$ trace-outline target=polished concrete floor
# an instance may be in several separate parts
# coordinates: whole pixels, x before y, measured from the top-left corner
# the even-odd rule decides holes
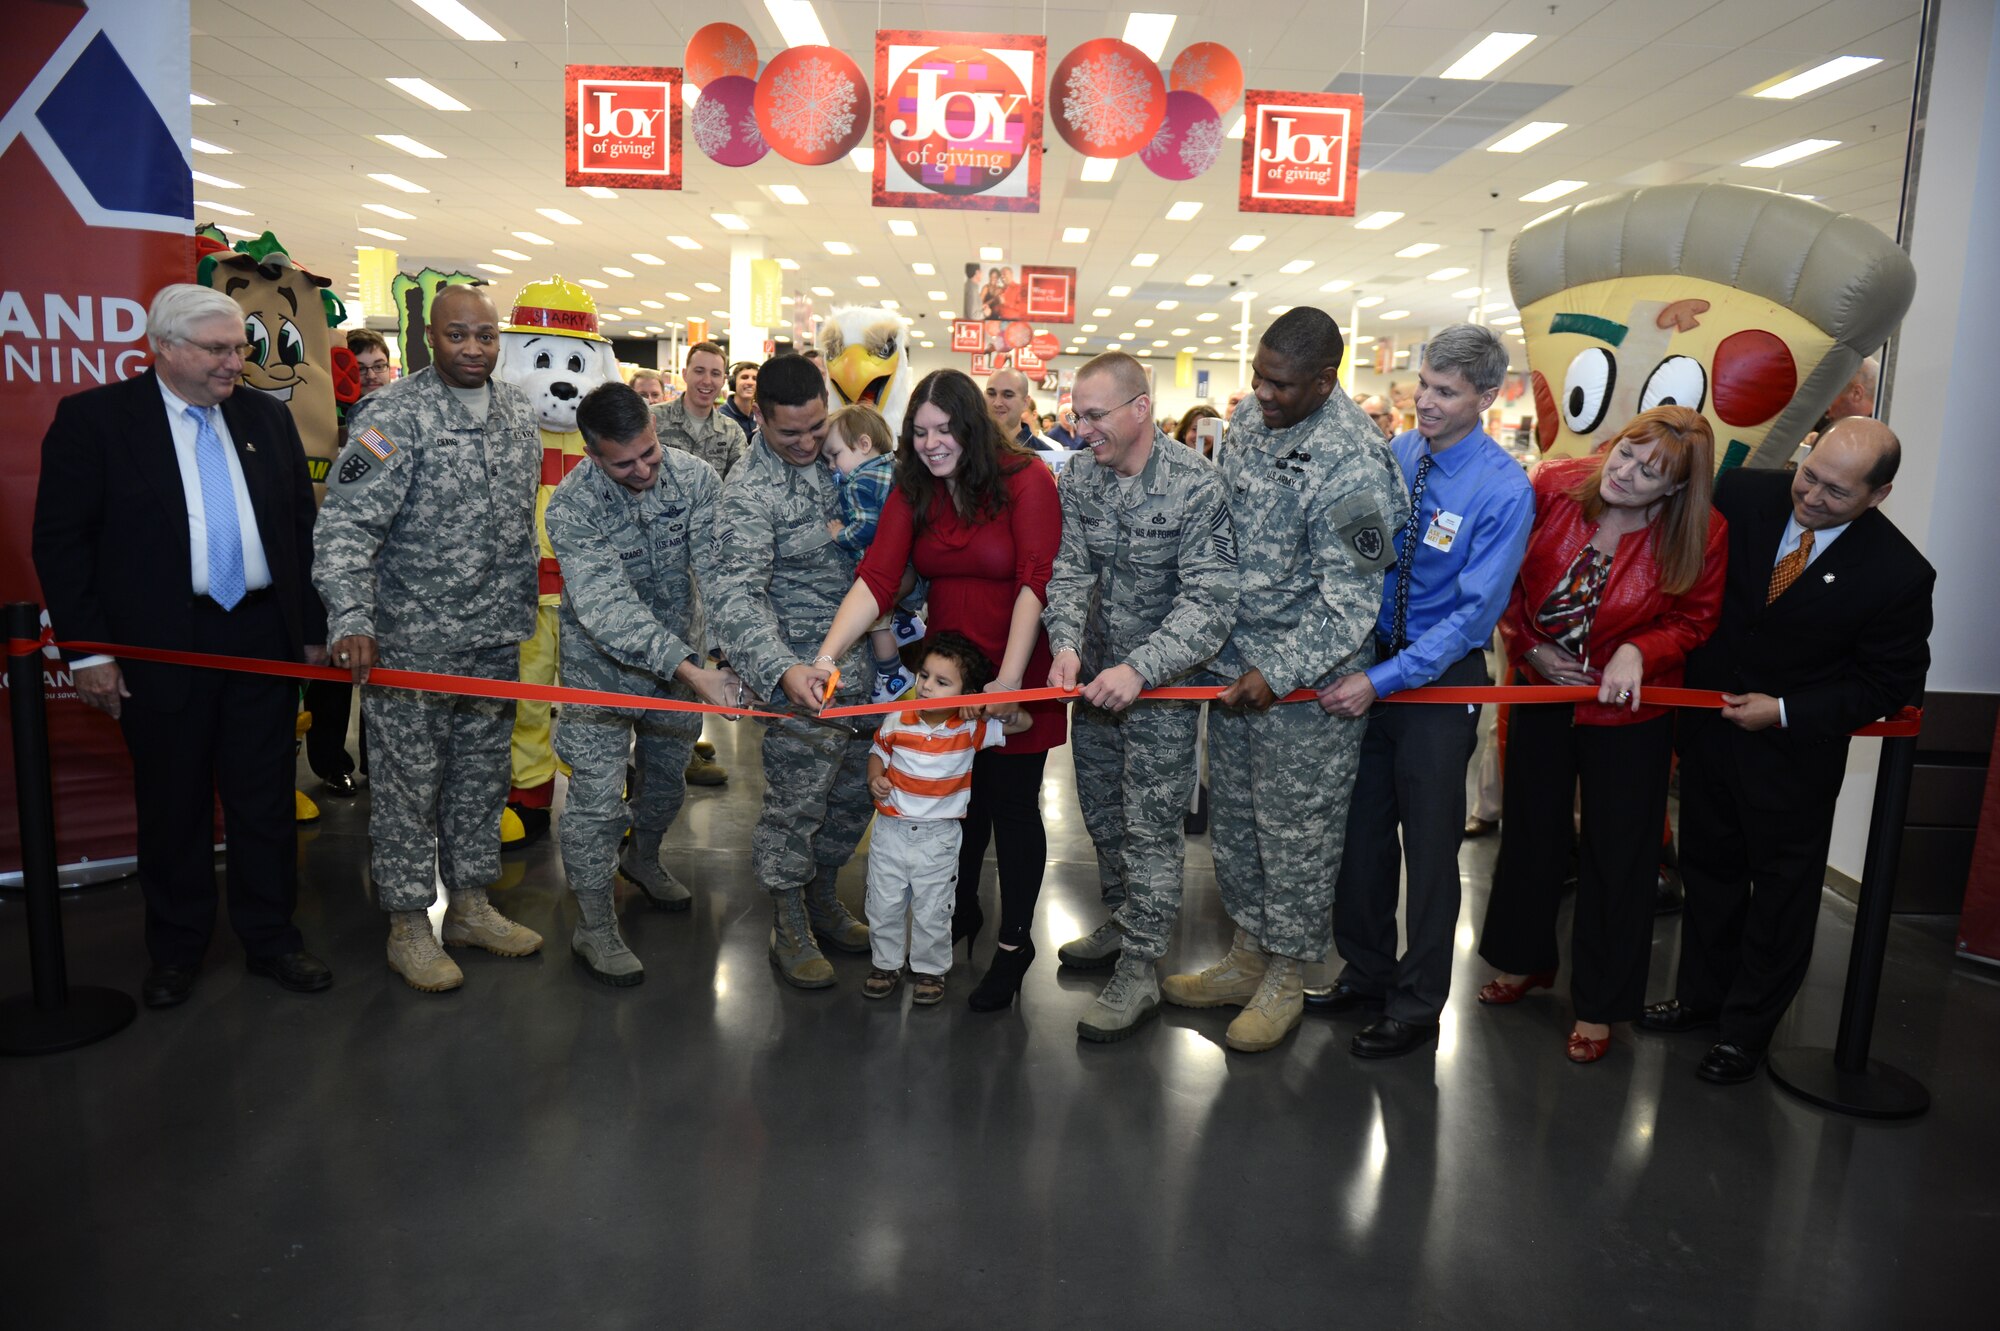
[[[1967,1327],[1996,1325],[1990,1265],[2000,1253],[2000,984],[1951,957],[1948,929],[1899,923],[1891,948],[1875,1053],[1926,1081],[1937,1103],[1924,1119],[1887,1126],[1820,1113],[1764,1081],[1724,1090],[1692,1076],[1705,1041],[1620,1031],[1607,1061],[1579,1069],[1561,1056],[1570,1014],[1559,996],[1486,1011],[1472,997],[1486,973],[1471,949],[1494,843],[1466,844],[1457,982],[1436,1053],[1366,1064],[1346,1053],[1356,1021],[1313,1018],[1277,1052],[1243,1057],[1222,1046],[1229,1013],[1175,1011],[1120,1046],[1080,1044],[1073,1025],[1100,981],[1057,971],[1054,946],[1096,922],[1094,875],[1063,750],[1045,789],[1053,858],[1035,936],[1043,953],[1015,1010],[987,1017],[968,1012],[963,962],[940,1009],[862,1000],[863,958],[835,956],[839,988],[807,994],[780,986],[764,958],[768,909],[745,864],[759,786],[749,725],[720,735],[731,784],[691,794],[668,857],[699,898],[684,916],[621,903],[647,982],[623,992],[591,982],[566,952],[573,910],[547,842],[509,859],[502,907],[550,937],[545,954],[520,962],[473,954],[462,991],[422,996],[387,972],[366,876],[365,801],[333,801],[303,840],[302,927],[339,976],[332,992],[297,997],[244,974],[234,938],[218,937],[195,997],[96,1046],[58,1056],[0,1061],[0,1328],[829,1327]],[[72,894],[66,912],[72,978],[134,990],[144,965],[136,889],[120,885]],[[1169,966],[1204,965],[1228,940],[1204,840],[1190,844],[1186,899]],[[1850,927],[1828,898],[1814,970],[1788,1034],[1830,1042]],[[0,899],[0,992],[26,989],[21,903]],[[1669,986],[1676,932],[1670,920],[1656,934],[1653,991]],[[857,905],[864,871],[858,860],[841,881]]]

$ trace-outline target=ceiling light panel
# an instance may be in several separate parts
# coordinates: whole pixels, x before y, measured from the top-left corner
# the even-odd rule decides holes
[[[1375,211],[1354,223],[1356,229],[1373,230],[1382,229],[1399,221],[1406,215],[1402,211]]]
[[[441,111],[454,112],[464,112],[470,110],[466,104],[421,78],[407,77],[389,77],[385,81],[420,102]]]
[[[1797,98],[1882,63],[1880,58],[1844,55],[1758,90],[1753,95],[1762,98],[1788,100]]]
[[[802,189],[795,185],[779,183],[771,186],[771,194],[779,203],[791,206],[806,206],[809,201]]]
[[[412,4],[431,16],[461,39],[469,41],[505,41],[504,36],[458,0],[411,0]]]
[[[1172,14],[1144,12],[1133,12],[1128,18],[1123,34],[1123,40],[1143,52],[1151,62],[1159,62],[1170,39],[1177,17]]]
[[[414,156],[427,159],[443,159],[446,155],[409,136],[399,134],[375,135],[377,140]]]
[[[534,210],[540,215],[551,221],[561,225],[582,225],[581,220],[560,209],[544,207]]]
[[[1547,122],[1535,121],[1526,125],[1488,146],[1487,151],[1498,153],[1521,153],[1569,127],[1566,122]]]
[[[915,237],[918,233],[918,229],[915,223],[907,219],[890,219],[887,224],[890,233],[900,237]]]
[[[1494,32],[1489,34],[1464,55],[1443,71],[1440,77],[1448,79],[1482,80],[1535,40],[1535,34]]]
[[[1840,145],[1841,141],[1811,138],[1800,141],[1744,161],[1741,165],[1754,168],[1773,168],[1791,163]]]
[[[1586,187],[1589,182],[1574,180],[1561,179],[1519,197],[1520,201],[1533,203],[1548,202],[1565,196]]]
[[[1201,212],[1202,204],[1197,201],[1185,200],[1174,203],[1167,211],[1165,215],[1167,220],[1174,221],[1191,221]]]
[[[430,192],[428,188],[414,183],[402,177],[389,173],[369,173],[368,178],[389,187],[403,192],[417,194],[426,194]]]

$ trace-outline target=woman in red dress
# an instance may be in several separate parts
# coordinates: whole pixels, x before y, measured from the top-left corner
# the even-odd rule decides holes
[[[1000,434],[973,379],[954,369],[929,374],[917,384],[904,417],[892,490],[854,584],[821,645],[816,669],[837,658],[897,602],[906,567],[930,581],[926,621],[931,632],[956,631],[968,637],[997,667],[989,692],[1043,686],[1052,663],[1040,617],[1062,527],[1054,477],[1035,455]],[[1066,740],[1066,709],[1061,702],[1027,703],[1031,727],[975,759],[970,803],[965,820],[952,934],[972,940],[985,921],[978,894],[984,852],[995,839],[1000,893],[999,940],[993,964],[967,1001],[978,1012],[1009,1007],[1036,952],[1029,933],[1048,853],[1038,800],[1047,754]]]

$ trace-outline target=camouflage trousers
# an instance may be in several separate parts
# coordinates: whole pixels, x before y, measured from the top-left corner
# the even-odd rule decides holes
[[[1197,779],[1196,748],[1199,704],[1140,701],[1121,713],[1110,713],[1080,702],[1073,708],[1071,738],[1079,804],[1096,852],[1102,899],[1124,933],[1124,954],[1143,961],[1163,957],[1181,902],[1185,848],[1184,821]]]
[[[670,829],[685,799],[685,768],[702,725],[703,714],[596,707],[565,706],[554,750],[572,768],[564,807],[557,831],[563,864],[572,886],[585,890],[608,887],[627,825],[643,833],[661,834]],[[617,681],[583,681],[581,687],[602,688],[695,702],[694,690],[680,681],[637,687],[629,671]],[[628,758],[634,759],[636,778],[627,790]]]
[[[1315,702],[1275,705],[1265,712],[1211,707],[1209,731],[1211,841],[1218,887],[1226,914],[1269,952],[1309,962],[1323,960],[1329,946],[1333,895],[1344,845],[1349,801],[1356,777],[1366,719],[1328,716]]]
[[[874,810],[867,786],[867,763],[875,719],[856,718],[865,723],[850,731],[845,725],[791,721],[770,722],[762,742],[762,762],[766,784],[759,816],[751,837],[751,869],[766,890],[776,892],[808,885],[822,866],[843,867],[852,856]]]
[[[370,736],[371,870],[382,910],[394,912],[428,909],[435,901],[438,878],[451,890],[485,887],[500,876],[500,822],[509,786],[509,754],[515,707],[512,701],[373,687],[363,689],[363,709]],[[518,679],[519,647],[508,645],[445,653],[384,651],[383,667],[455,674],[512,682]]]

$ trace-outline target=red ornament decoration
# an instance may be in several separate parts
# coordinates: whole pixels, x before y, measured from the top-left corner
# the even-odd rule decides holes
[[[759,128],[754,108],[756,84],[751,78],[731,75],[714,79],[703,88],[699,99],[688,112],[689,135],[704,154],[719,164],[731,167],[749,166],[765,157],[770,149]]]
[[[1027,322],[1016,321],[1006,325],[1002,332],[1002,343],[1011,350],[1017,350],[1030,346],[1033,338],[1033,329]]]
[[[1225,46],[1212,42],[1198,42],[1190,45],[1177,55],[1170,69],[1168,84],[1169,90],[1195,93],[1208,101],[1219,116],[1227,114],[1243,93],[1243,70],[1239,59]]]
[[[1045,330],[1034,332],[1030,346],[1037,357],[1046,360],[1058,355],[1062,345],[1055,335]]]
[[[1051,80],[1048,99],[1049,118],[1064,141],[1075,150],[1093,157],[1120,158],[1140,151],[1151,142],[1166,114],[1166,86],[1156,65],[1139,49],[1118,39],[1100,37],[1076,47],[1057,65]]]
[[[846,53],[824,46],[793,47],[771,59],[757,80],[754,104],[757,125],[768,145],[786,159],[805,165],[824,165],[837,160],[859,145],[871,127],[871,103],[868,84],[859,67]]]
[[[1204,173],[1215,163],[1224,141],[1224,130],[1221,119],[1213,105],[1200,95],[1186,90],[1167,94],[1167,113],[1157,134],[1140,155],[1140,162],[1156,175],[1168,180],[1186,181]]]
[[[703,90],[716,79],[727,77],[756,78],[758,66],[757,50],[754,42],[744,29],[732,23],[715,21],[698,29],[689,40],[684,55],[684,70],[687,81]]]

